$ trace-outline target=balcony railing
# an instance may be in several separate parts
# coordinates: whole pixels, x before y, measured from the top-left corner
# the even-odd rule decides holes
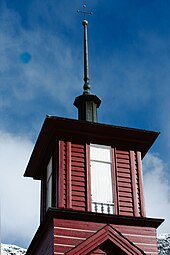
[[[113,214],[114,212],[114,203],[108,203],[94,202],[93,200],[92,205],[92,211],[95,212],[100,213]]]

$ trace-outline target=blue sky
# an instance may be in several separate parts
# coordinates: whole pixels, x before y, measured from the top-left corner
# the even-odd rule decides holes
[[[46,114],[73,118],[77,118],[77,111],[73,104],[74,98],[82,93],[83,81],[83,29],[81,24],[83,17],[75,11],[82,8],[82,1],[78,0],[73,1],[59,0],[29,0],[25,1],[17,0],[1,0],[0,5],[0,118],[0,153],[1,194],[2,242],[14,243],[27,247],[39,223],[39,208],[38,199],[39,187],[36,182],[22,177],[31,152],[43,122]],[[151,130],[160,131],[161,134],[153,146],[143,164],[147,211],[149,216],[166,218],[166,222],[160,227],[160,232],[170,232],[170,142],[170,97],[170,0],[130,0],[87,0],[86,3],[93,15],[88,17],[89,57],[91,92],[98,95],[102,101],[99,111],[99,122]]]

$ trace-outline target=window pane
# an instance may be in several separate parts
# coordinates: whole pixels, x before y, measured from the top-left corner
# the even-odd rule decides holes
[[[110,146],[93,145],[92,146],[91,144],[90,152],[90,156],[91,160],[94,160],[107,162],[111,162],[111,150]]]
[[[92,197],[92,201],[96,202],[107,203],[113,203],[112,181],[111,170],[111,164],[96,162],[91,162],[91,185]]]
[[[52,174],[52,158],[51,158],[48,164],[47,169],[47,183],[49,179]]]
[[[111,147],[107,146],[92,144],[90,148],[91,178],[91,185],[92,207],[92,211],[97,212],[108,213],[112,213],[112,215],[114,211],[113,194],[113,189],[112,182],[113,184],[112,175],[112,164]]]

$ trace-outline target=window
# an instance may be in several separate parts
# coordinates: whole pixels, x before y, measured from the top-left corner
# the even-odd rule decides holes
[[[52,206],[52,158],[51,158],[47,166],[47,170],[46,183],[46,210],[48,210],[48,208]]]
[[[113,184],[112,177],[112,157],[111,148],[110,146],[106,146],[94,144],[90,144],[90,154],[91,176],[91,185],[92,207],[92,211],[95,212],[108,213],[113,214],[113,187],[112,182]]]

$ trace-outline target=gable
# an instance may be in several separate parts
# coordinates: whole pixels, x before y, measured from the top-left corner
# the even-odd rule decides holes
[[[145,253],[130,241],[126,238],[118,231],[111,226],[107,225],[91,236],[83,242],[65,254],[70,255],[80,255],[95,254],[95,250],[99,249],[104,252],[104,254],[110,255],[114,253],[118,255],[121,251],[121,255],[140,255],[145,254]]]

